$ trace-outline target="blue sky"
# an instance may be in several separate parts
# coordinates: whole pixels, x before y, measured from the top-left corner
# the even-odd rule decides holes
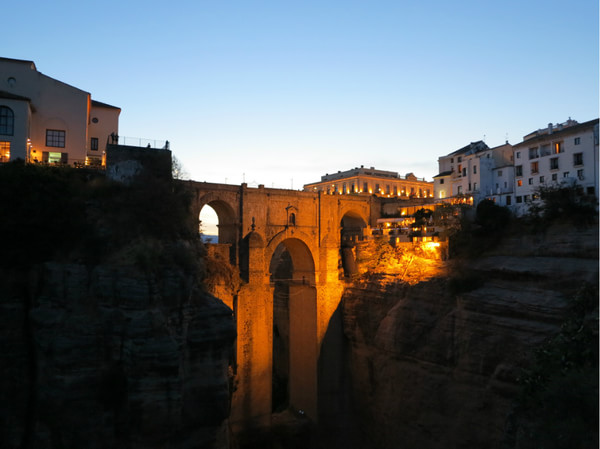
[[[4,43],[0,56],[33,60],[40,72],[90,92],[94,99],[121,107],[120,135],[170,141],[172,150],[192,179],[200,181],[257,184],[298,189],[328,173],[364,165],[430,179],[437,173],[437,158],[481,138],[492,148],[507,140],[516,144],[530,131],[572,118],[581,122],[598,118],[598,0],[552,1],[444,1],[414,2],[392,1],[136,1],[36,1],[11,2],[3,7],[3,29]]]

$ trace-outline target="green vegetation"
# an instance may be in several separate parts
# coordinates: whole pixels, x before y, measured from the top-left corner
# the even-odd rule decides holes
[[[514,446],[524,449],[555,449],[564,448],[577,449],[598,448],[598,422],[599,418],[598,399],[598,286],[584,285],[571,300],[569,313],[561,328],[560,333],[547,341],[536,351],[533,364],[521,377],[520,381],[523,386],[523,392],[518,404],[513,439]]]
[[[537,189],[536,196],[542,201],[531,203],[528,214],[524,218],[523,222],[531,227],[534,232],[538,231],[548,225],[559,222],[570,224],[580,227],[584,227],[594,223],[598,217],[598,212],[596,211],[597,199],[592,195],[584,195],[581,187],[575,186],[563,186],[541,187]]]
[[[148,269],[157,263],[177,264],[188,272],[200,269],[197,260],[203,249],[198,237],[196,227],[189,213],[190,200],[182,185],[171,180],[141,175],[130,186],[107,180],[103,173],[66,167],[45,167],[14,162],[0,165],[0,232],[3,237],[0,268],[24,269],[49,260],[95,264],[115,259],[136,264],[143,269]]]

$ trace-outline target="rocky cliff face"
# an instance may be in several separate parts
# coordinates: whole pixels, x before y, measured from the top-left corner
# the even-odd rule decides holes
[[[159,275],[142,273],[132,267],[100,266],[90,269],[83,265],[48,263],[27,273],[3,272],[0,282],[0,339],[2,346],[0,353],[0,440],[3,448],[228,448],[229,380],[228,374],[229,358],[235,331],[230,309],[211,296],[195,289],[190,278],[175,270],[166,270]]]
[[[531,361],[532,351],[546,339],[558,332],[570,297],[582,283],[598,283],[598,228],[585,231],[557,229],[535,237],[512,238],[488,256],[450,269],[456,278],[437,278],[413,286],[382,279],[348,289],[343,298],[344,331],[350,343],[349,367],[354,414],[363,431],[360,447],[395,448],[505,448],[507,425],[519,390],[518,377]]]

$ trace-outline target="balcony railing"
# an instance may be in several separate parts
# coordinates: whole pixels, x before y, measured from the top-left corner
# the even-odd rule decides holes
[[[108,143],[126,146],[130,146],[143,147],[154,149],[169,149],[170,144],[168,140],[161,140],[138,137],[118,136],[109,136]]]

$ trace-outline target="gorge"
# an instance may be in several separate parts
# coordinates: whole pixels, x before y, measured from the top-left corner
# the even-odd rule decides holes
[[[9,448],[73,448],[77,447],[154,448],[346,447],[351,448],[512,448],[536,447],[530,429],[543,429],[542,422],[533,422],[522,401],[527,373],[536,373],[536,351],[553,337],[564,335],[573,313],[579,313],[578,324],[593,349],[563,374],[570,381],[574,371],[582,397],[565,393],[558,404],[573,417],[580,438],[569,447],[597,447],[598,222],[584,228],[556,222],[535,233],[515,232],[476,257],[438,261],[385,246],[363,248],[362,272],[346,283],[342,299],[328,323],[318,363],[318,422],[309,420],[296,410],[273,414],[271,426],[252,436],[230,431],[231,396],[240,380],[232,367],[236,329],[233,312],[212,294],[218,285],[211,276],[232,274],[209,264],[212,260],[193,234],[194,224],[187,221],[185,196],[174,187],[150,179],[133,186],[114,186],[95,176],[58,172],[51,175],[21,171],[0,173],[0,191],[4,192],[2,234],[13,238],[5,240],[0,269],[1,401],[0,439]],[[38,223],[45,223],[46,232],[35,231]],[[40,198],[37,188],[53,194]],[[586,307],[573,311],[586,298]],[[384,249],[387,263],[379,263]],[[540,417],[549,410],[538,408]]]

